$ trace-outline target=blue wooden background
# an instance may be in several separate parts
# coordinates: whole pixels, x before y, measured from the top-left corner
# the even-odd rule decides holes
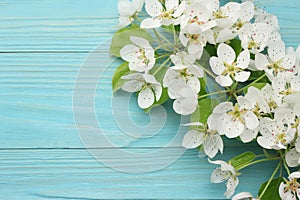
[[[113,27],[117,22],[117,0],[108,1],[100,0],[0,0],[0,199],[113,199],[120,198],[183,199],[224,199],[223,194],[225,188],[224,184],[211,184],[208,179],[214,166],[207,163],[207,159],[199,159],[196,151],[187,151],[175,162],[160,170],[149,173],[142,173],[136,174],[117,171],[104,165],[89,154],[80,140],[74,124],[72,105],[72,96],[77,73],[87,56],[100,44],[105,44],[115,31]],[[180,118],[170,110],[170,104],[165,105],[169,117],[160,133],[148,139],[139,139],[128,136],[117,126],[111,112],[111,77],[117,63],[113,63],[105,72],[98,85],[97,93],[95,101],[98,120],[110,140],[117,146],[125,148],[129,152],[147,152],[156,151],[165,146],[172,140],[177,129]],[[279,16],[284,41],[293,46],[300,42],[300,8],[298,0],[268,0],[264,2],[267,10]],[[255,194],[259,187],[259,183],[265,181],[271,174],[269,168],[274,167],[274,163],[268,163],[255,168],[244,169],[238,191],[249,191]],[[130,118],[139,126],[147,126],[150,118],[137,108],[134,99],[129,102]],[[241,144],[237,142],[232,143],[225,142],[230,146],[225,149],[225,158],[229,158],[241,152]],[[107,155],[113,163],[128,165],[133,169],[145,167],[138,162],[125,163],[120,160],[107,148]],[[251,144],[245,149],[259,152],[255,146]],[[120,101],[120,105],[126,106],[126,102]],[[171,148],[180,149],[180,144]],[[102,52],[98,55],[105,55],[109,52]],[[160,160],[169,159],[163,155]],[[156,165],[150,161],[146,165]],[[129,117],[124,115],[124,119]]]

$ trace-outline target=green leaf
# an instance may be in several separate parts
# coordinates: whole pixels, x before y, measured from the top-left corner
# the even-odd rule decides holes
[[[160,97],[159,101],[154,102],[154,104],[148,108],[143,110],[147,113],[149,113],[151,109],[166,102],[169,98],[168,93],[166,88],[163,88],[161,98]]]
[[[249,81],[254,81],[256,80],[265,74],[265,72],[263,71],[251,71],[251,74],[248,80]],[[266,77],[262,79],[261,78],[260,83],[268,83],[270,82],[268,78]]]
[[[110,54],[114,56],[120,57],[120,50],[125,46],[132,43],[130,40],[130,36],[134,36],[141,37],[149,41],[152,41],[152,37],[150,33],[145,30],[138,27],[134,25],[130,26],[132,27],[128,27],[118,30],[113,36],[110,48]]]
[[[212,112],[215,107],[219,104],[218,100],[214,99],[204,99],[199,101],[199,104],[196,110],[191,116],[191,122],[200,122],[205,124],[206,123],[209,116]]]
[[[154,75],[154,76],[158,82],[162,83],[164,76],[168,68],[165,66],[156,65],[150,70],[150,74]]]
[[[199,79],[200,83],[201,86],[199,95],[202,96],[202,95],[206,95],[207,93],[206,89],[207,81],[206,79],[208,78],[205,76],[204,77]]]
[[[217,55],[217,51],[215,46],[210,44],[207,44],[204,48],[205,51],[212,57],[212,56],[216,56]]]
[[[243,153],[235,157],[230,160],[229,161],[230,164],[237,169],[251,162],[255,159],[256,155],[252,152],[246,152],[244,153]]]
[[[278,192],[280,184],[284,181],[282,177],[278,177],[280,178],[273,179],[264,194],[261,198],[261,200],[281,200],[280,195],[279,197],[279,192]],[[263,183],[260,188],[258,194],[258,195],[262,195],[261,194],[266,186],[268,181],[264,183]]]
[[[235,39],[231,40],[229,45],[233,48],[237,56],[241,53],[242,49],[241,42],[242,41],[238,39]]]
[[[130,72],[128,64],[128,62],[126,62],[122,64],[115,70],[112,80],[112,86],[113,92],[117,91],[118,90],[122,87],[125,82],[125,80],[121,79],[121,77],[129,73]]]

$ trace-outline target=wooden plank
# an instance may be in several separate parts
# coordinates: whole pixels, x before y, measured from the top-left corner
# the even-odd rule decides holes
[[[69,0],[37,1],[30,0],[21,2],[19,1],[9,0],[0,5],[0,52],[16,52],[41,51],[45,52],[50,51],[82,51],[87,52],[92,50],[100,43],[110,38],[115,30],[114,25],[118,24],[116,5],[117,0],[111,1],[107,1],[97,0],[77,1],[73,3]],[[295,42],[300,41],[300,36],[299,32],[300,28],[300,9],[297,0],[283,1],[279,0],[265,1],[267,11],[278,15],[282,29],[283,39],[290,45],[295,46]]]
[[[179,159],[173,164],[161,170],[150,173],[133,174],[116,171],[107,167],[93,159],[85,150],[54,150],[0,150],[0,198],[5,199],[9,196],[10,199],[116,199],[141,199],[143,198],[150,199],[224,199],[223,194],[225,190],[225,184],[213,184],[209,182],[210,174],[215,166],[208,163],[206,159],[197,159],[197,151],[188,151]],[[255,194],[259,187],[258,183],[265,181],[271,173],[270,168],[274,168],[275,163],[270,162],[259,166],[260,172],[257,174],[257,168],[250,168],[241,171],[241,183],[238,188],[238,191],[249,191]],[[135,168],[148,167],[148,165],[154,165],[160,159],[167,159],[167,157],[161,157],[154,161],[150,160],[142,165],[138,165],[134,163],[130,163],[130,167]],[[239,150],[232,148],[226,150],[225,159],[228,159],[228,154],[232,155],[237,154]],[[125,149],[137,153],[142,153],[148,151],[149,149],[138,148],[140,149]],[[120,166],[129,164],[125,158],[117,161]],[[106,151],[111,158],[111,162],[116,162],[113,155],[109,155],[110,151]],[[249,148],[245,150],[253,150]]]
[[[88,55],[84,53],[69,54],[49,53],[47,54],[0,54],[0,97],[0,148],[36,148],[40,147],[49,148],[74,148],[83,147],[78,136],[74,122],[73,115],[72,99],[74,86],[77,73],[86,57]],[[111,77],[119,61],[114,61],[107,69],[102,76],[95,94],[96,112],[99,123],[106,136],[118,146],[153,147],[161,147],[167,145],[174,137],[179,127],[180,121],[180,117],[172,111],[172,106],[171,102],[165,104],[167,115],[167,119],[163,119],[162,116],[156,116],[153,112],[153,120],[157,122],[157,126],[148,127],[147,129],[140,127],[147,126],[150,122],[150,116],[137,107],[135,95],[128,103],[127,98],[129,94],[122,92],[112,95],[111,84]],[[90,75],[85,76],[84,89],[92,86],[92,78],[101,76],[93,71]],[[151,135],[155,134],[153,137],[141,138],[132,137],[124,132],[131,134],[143,132],[142,136]],[[99,53],[98,60],[104,59],[104,53]],[[179,147],[181,142],[181,138],[173,147]],[[82,91],[82,98],[85,98],[85,91]],[[99,63],[100,68],[106,68]],[[159,122],[164,120],[166,120],[165,124]],[[121,123],[127,120],[127,124]],[[237,142],[231,145],[239,145]],[[96,64],[95,71],[98,66]]]

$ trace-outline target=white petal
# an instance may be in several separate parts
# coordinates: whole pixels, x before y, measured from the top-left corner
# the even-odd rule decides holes
[[[230,76],[228,75],[225,76],[221,75],[219,76],[217,76],[215,80],[215,81],[223,87],[228,87],[232,85],[233,83],[233,82]]]
[[[213,113],[220,114],[226,113],[227,112],[233,109],[233,104],[230,102],[224,102],[222,103],[221,103],[217,106],[214,108]]]
[[[210,65],[213,72],[217,75],[221,75],[225,69],[224,63],[223,62],[220,58],[216,57],[211,57],[210,60]]]
[[[220,8],[220,9],[224,15],[228,17],[228,19],[233,20],[231,21],[236,22],[240,15],[240,10],[241,4],[234,2],[230,2],[226,4],[224,4],[226,5]]]
[[[296,62],[296,58],[295,54],[288,54],[290,55],[286,55],[283,60],[283,62],[281,64],[282,67],[286,69],[291,69],[295,66]]]
[[[242,134],[240,135],[240,139],[241,139],[243,143],[248,143],[252,141],[256,138],[258,133],[258,129],[252,130],[251,130],[247,128],[246,128]]]
[[[198,59],[199,58],[202,56],[203,52],[203,46],[200,44],[193,44],[189,45],[188,49],[188,53],[192,54],[197,55]]]
[[[122,79],[127,80],[135,80],[144,81],[144,75],[140,73],[132,73],[134,74],[129,74],[121,77]]]
[[[296,171],[298,172],[294,172],[289,175],[290,178],[298,178],[296,179],[300,178],[300,172]]]
[[[144,89],[139,92],[138,97],[138,104],[140,108],[145,109],[150,107],[154,102],[154,95],[151,89],[151,88],[148,87]]]
[[[118,9],[120,16],[127,16],[131,11],[130,12],[131,2],[128,0],[119,0],[118,3]]]
[[[251,111],[246,111],[248,112],[244,115],[245,123],[246,127],[252,130],[256,129],[258,127],[259,123],[259,122],[256,115]]]
[[[206,139],[205,140],[203,145],[205,154],[208,155],[209,158],[211,158],[215,157],[219,149],[222,153],[223,151],[223,142],[220,136],[221,135],[210,135],[212,134],[208,135]]]
[[[219,32],[217,36],[216,42],[219,43],[223,43],[225,42],[233,39],[237,36],[237,32],[234,30],[229,28],[225,28]]]
[[[243,22],[247,22],[251,20],[253,18],[255,11],[253,2],[249,1],[247,1],[241,4],[241,13],[240,20]]]
[[[260,70],[264,70],[267,66],[269,64],[268,59],[266,56],[260,53],[258,54],[256,54],[255,57],[255,64],[256,68]]]
[[[271,145],[272,146],[273,146],[275,141],[275,139],[270,137],[263,136],[259,136],[257,139],[257,143],[261,146],[266,149],[272,149]]]
[[[237,101],[239,105],[240,109],[250,109],[252,108],[252,104],[250,100],[249,101],[246,97],[240,96],[238,96],[237,99]]]
[[[141,24],[140,27],[143,28],[147,28],[145,29],[152,28],[157,28],[161,26],[161,21],[157,19],[147,18],[148,19],[144,19]]]
[[[177,0],[165,0],[165,5],[167,10],[169,11],[173,9],[175,10],[178,6],[179,5],[179,1]]]
[[[216,26],[217,26],[217,22],[215,21],[209,21],[200,26],[202,32],[204,32]]]
[[[165,87],[169,87],[174,81],[178,75],[177,72],[171,69],[168,69],[164,76],[163,82],[163,86]]]
[[[286,153],[286,154],[285,158],[286,162],[289,167],[297,167],[300,163],[299,164],[298,160],[300,157],[300,153],[297,152],[295,148],[294,148],[290,150]]]
[[[268,54],[270,58],[273,62],[276,62],[283,58],[285,55],[285,45],[283,41],[277,41],[277,42],[270,46],[269,46],[268,50]]]
[[[144,84],[143,82],[135,80],[130,80],[132,81],[125,82],[123,86],[122,87],[123,90],[129,92],[136,92],[140,90]]]
[[[239,183],[239,181],[238,177],[232,176],[228,179],[228,180],[226,184],[227,189],[225,193],[223,194],[228,198],[229,198],[234,194],[235,190]]]
[[[239,55],[237,59],[236,67],[243,69],[245,69],[249,66],[250,62],[250,52],[247,50],[243,50]]]
[[[154,91],[156,101],[159,101],[161,97],[162,93],[162,87],[159,83],[159,85],[155,84],[156,85],[152,85],[153,93]]]
[[[252,193],[246,192],[243,192],[239,193],[234,196],[233,196],[232,200],[244,200],[254,197],[250,194]]]
[[[188,68],[188,72],[189,74],[193,74],[194,76],[198,78],[202,78],[204,76],[204,72],[203,69],[196,65],[193,65]]]
[[[228,120],[225,119],[225,123],[224,121],[222,128],[220,132],[220,134],[224,134],[229,138],[235,138],[241,135],[244,131],[245,127],[243,123],[238,120],[233,121],[233,120],[230,119]]]
[[[192,77],[187,81],[187,85],[191,87],[195,93],[199,93],[200,91],[200,82],[198,78],[196,77]]]
[[[184,137],[182,142],[182,146],[185,148],[190,149],[196,148],[201,145],[202,145],[204,137],[204,133],[202,132],[200,132],[196,130],[192,130],[188,132],[187,132]]]
[[[138,55],[140,50],[137,46],[129,44],[129,45],[124,46],[120,51],[120,54],[123,60],[128,61],[126,62],[131,62],[137,59],[137,53]]]
[[[217,54],[221,61],[225,61],[226,63],[231,64],[233,63],[236,57],[236,55],[233,49],[233,48],[226,44],[223,43],[219,45],[217,50]]]
[[[210,179],[211,182],[214,183],[220,183],[226,181],[231,175],[232,174],[228,171],[222,171],[221,168],[216,168],[212,173]]]
[[[244,82],[248,80],[251,74],[251,72],[247,71],[243,71],[235,73],[235,75],[234,79],[239,82]]]
[[[161,14],[163,10],[163,7],[161,3],[157,0],[146,0],[145,3],[146,1],[145,7],[146,11],[150,16],[155,17]]]
[[[143,48],[147,50],[149,49],[153,49],[152,48],[147,40],[143,38],[134,36],[130,36],[130,40],[135,44],[138,46]]]

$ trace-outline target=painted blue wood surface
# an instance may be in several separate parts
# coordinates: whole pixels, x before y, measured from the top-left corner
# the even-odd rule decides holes
[[[100,44],[108,40],[112,35],[114,31],[113,27],[117,22],[116,0],[111,1],[93,0],[78,1],[74,0],[0,0],[0,7],[0,192],[0,199],[113,199],[117,198],[192,199],[223,199],[224,184],[209,184],[209,176],[214,166],[198,158],[196,151],[188,151],[177,161],[164,169],[150,173],[134,174],[118,172],[105,166],[96,160],[85,150],[76,131],[73,118],[72,99],[74,84],[78,71],[90,52]],[[166,105],[168,118],[163,129],[154,137],[146,139],[137,139],[124,134],[121,129],[117,127],[111,113],[111,77],[116,66],[116,61],[105,72],[103,77],[98,85],[96,99],[97,116],[107,136],[112,142],[128,151],[137,153],[155,151],[169,143],[177,129],[180,118],[171,111],[169,103]],[[289,45],[296,46],[300,41],[300,7],[297,0],[282,1],[278,0],[269,0],[264,2],[267,10],[279,16],[283,38]],[[249,191],[255,193],[259,187],[258,183],[262,182],[270,176],[269,168],[274,166],[274,163],[268,163],[260,166],[259,172],[253,168],[246,169],[243,173],[238,191]],[[130,116],[139,126],[146,126],[149,122],[149,117],[136,107],[135,103],[133,98],[130,104]],[[242,152],[238,142],[227,142],[229,147],[225,149],[225,159]],[[121,165],[127,165],[126,161],[118,160],[107,151],[111,162]],[[245,150],[259,151],[251,143]],[[144,167],[136,163],[131,163],[130,167],[135,168]],[[99,52],[100,57],[105,55],[109,52]],[[120,106],[126,106],[126,102],[120,101]],[[180,148],[179,143],[171,148]],[[123,94],[119,94],[114,98],[121,98]],[[156,164],[149,161],[149,165]]]

